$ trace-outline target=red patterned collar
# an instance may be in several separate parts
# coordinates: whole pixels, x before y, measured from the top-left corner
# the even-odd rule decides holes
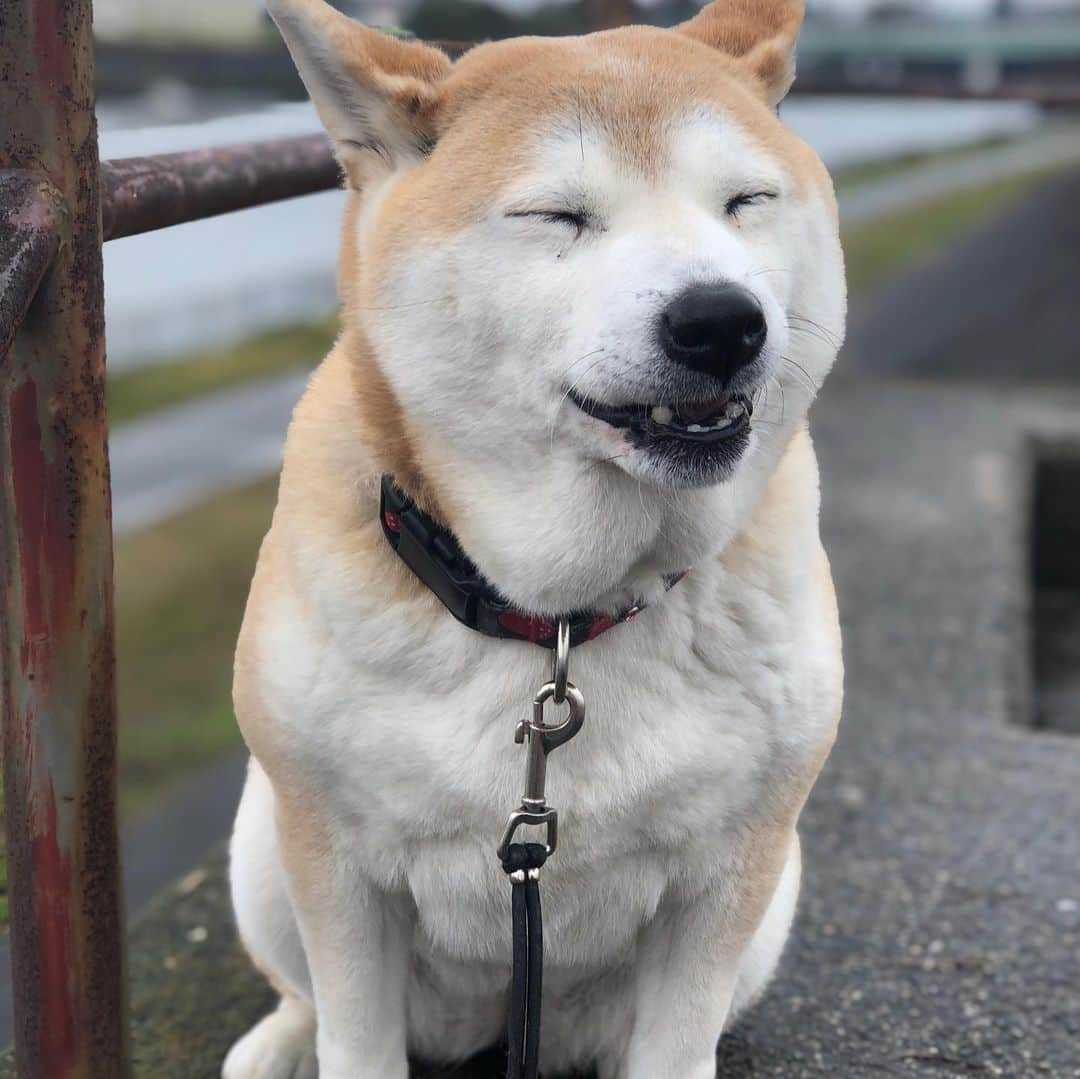
[[[464,552],[453,533],[413,503],[394,483],[391,475],[383,475],[381,487],[380,520],[387,540],[402,560],[461,623],[488,636],[527,641],[549,648],[555,645],[556,618],[526,614],[512,607],[484,577]],[[633,620],[646,604],[637,603],[614,615],[585,611],[569,613],[571,647],[594,639],[613,627]],[[689,570],[666,578],[669,589],[681,580]]]

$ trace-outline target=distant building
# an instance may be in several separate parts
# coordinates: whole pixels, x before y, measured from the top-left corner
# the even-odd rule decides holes
[[[157,42],[211,41],[232,44],[258,40],[267,33],[267,20],[263,0],[94,0],[94,33],[103,40],[145,40]]]

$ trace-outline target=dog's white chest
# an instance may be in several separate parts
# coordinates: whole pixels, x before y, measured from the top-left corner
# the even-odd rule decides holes
[[[747,603],[699,614],[689,593],[571,654],[571,678],[585,694],[587,710],[582,733],[549,757],[546,795],[560,813],[559,850],[544,872],[548,948],[551,962],[594,968],[624,954],[669,890],[703,887],[723,871],[730,838],[769,798],[771,786],[783,783],[826,704],[813,698],[829,659],[793,609],[779,612]],[[405,629],[393,627],[362,642],[303,632],[285,605],[264,634],[260,652],[280,723],[302,714],[297,752],[310,760],[357,861],[382,887],[414,902],[422,940],[435,956],[504,963],[508,954],[507,884],[495,854],[505,819],[523,794],[525,750],[514,742],[514,725],[530,711],[532,695],[547,677],[548,654],[529,645],[479,639],[449,622],[437,626],[423,643],[404,648]]]

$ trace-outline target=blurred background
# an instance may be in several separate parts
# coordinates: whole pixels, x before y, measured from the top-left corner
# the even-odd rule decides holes
[[[976,527],[960,541],[973,559],[1000,553],[1004,608],[1017,626],[943,620],[918,627],[956,645],[927,661],[948,668],[980,632],[1000,632],[1010,655],[1001,713],[1021,725],[1080,732],[1080,457],[1076,312],[1080,241],[1080,2],[1065,0],[814,0],[800,44],[796,90],[782,107],[782,119],[817,148],[837,180],[852,302],[850,337],[822,406],[827,534],[842,564],[841,603],[850,626],[863,605],[956,577],[933,545],[908,545],[887,572],[887,545],[844,562],[844,551],[866,540],[858,516],[830,503],[829,485],[864,484],[860,513],[884,522],[890,537],[914,525],[947,538],[969,495],[1008,523],[1005,547]],[[110,243],[104,251],[118,616],[121,790],[130,909],[135,910],[226,832],[241,776],[242,754],[229,698],[232,652],[258,544],[270,520],[284,426],[309,372],[327,350],[335,334],[335,258],[342,195],[330,192]],[[259,0],[95,0],[101,157],[145,155],[315,131],[319,125]],[[569,0],[340,0],[339,7],[369,24],[402,28],[428,40],[474,41],[523,33],[570,34],[632,21],[669,25],[695,13],[693,0]],[[917,497],[937,482],[934,461],[925,459],[899,502],[889,485],[943,430],[973,462],[939,521]],[[853,650],[889,647],[894,626],[868,614]],[[864,389],[874,378],[904,387],[892,396]],[[859,438],[889,428],[891,448]],[[856,804],[866,791],[855,781],[839,788]],[[879,573],[893,582],[880,595],[865,583]],[[964,425],[986,410],[977,432]],[[983,444],[990,428],[1006,440]]]

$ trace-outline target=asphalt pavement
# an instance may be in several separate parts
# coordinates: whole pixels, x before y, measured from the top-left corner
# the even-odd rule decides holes
[[[295,372],[250,383],[151,414],[120,427],[110,437],[114,529],[119,536],[152,526],[225,490],[241,487],[273,473],[280,467],[285,432],[293,409],[309,378],[308,372]]]
[[[1052,178],[1028,193],[1022,203],[920,268],[918,272],[905,275],[880,289],[867,307],[852,317],[846,355],[865,369],[933,378],[1024,382],[1080,379],[1080,334],[1077,327],[1080,286],[1080,171],[1070,170]]]

